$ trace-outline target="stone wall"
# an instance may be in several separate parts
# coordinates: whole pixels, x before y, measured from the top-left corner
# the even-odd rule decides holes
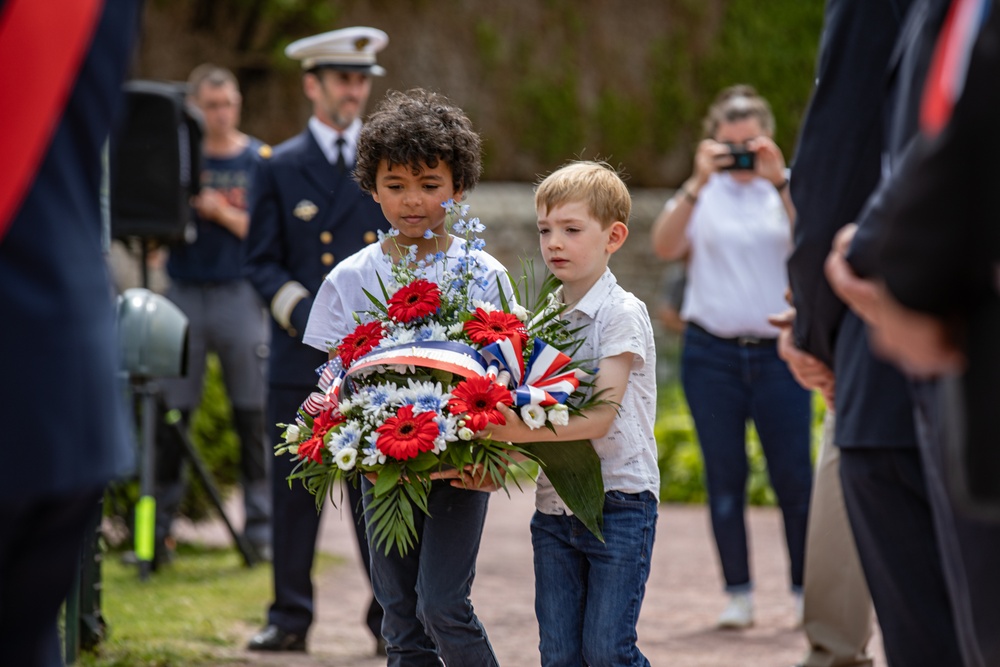
[[[538,272],[544,270],[539,248],[533,197],[533,185],[518,183],[485,183],[477,187],[467,198],[471,216],[478,217],[488,226],[485,235],[487,250],[517,274],[521,259],[531,259]],[[649,236],[651,224],[673,191],[665,189],[633,189],[633,218],[629,221],[630,235],[623,247],[611,259],[610,266],[623,287],[635,294],[646,303],[652,313],[655,309],[658,286],[666,263],[655,256],[652,251]]]

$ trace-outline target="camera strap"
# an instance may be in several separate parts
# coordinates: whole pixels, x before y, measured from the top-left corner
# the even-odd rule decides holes
[[[104,4],[103,0],[7,0],[0,4],[0,90],[3,96],[4,122],[0,124],[0,146],[4,147],[5,157],[0,175],[0,242],[5,235],[45,155],[95,31]]]

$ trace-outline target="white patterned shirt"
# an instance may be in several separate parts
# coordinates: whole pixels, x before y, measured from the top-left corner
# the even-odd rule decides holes
[[[658,499],[660,482],[654,427],[656,408],[656,365],[653,333],[646,305],[631,293],[620,287],[609,268],[577,304],[563,313],[572,328],[583,327],[584,341],[574,356],[578,358],[600,360],[628,352],[634,355],[620,410],[607,434],[591,441],[600,459],[605,492],[615,490],[625,493],[652,492]],[[538,478],[536,492],[536,509],[545,514],[571,514],[542,472]]]
[[[355,313],[363,313],[372,309],[374,305],[365,294],[365,290],[377,297],[382,297],[378,279],[386,286],[393,281],[391,259],[383,251],[380,243],[372,243],[338,263],[325,278],[315,297],[302,342],[325,352],[355,330],[357,323],[354,318]],[[470,254],[486,269],[487,286],[484,290],[475,285],[470,288],[470,297],[500,306],[499,293],[501,288],[510,303],[515,303],[513,291],[504,266],[483,250],[471,250]],[[447,270],[454,270],[460,258],[465,255],[465,239],[453,236],[446,252]],[[436,282],[442,280],[440,275],[445,269],[445,261],[417,271],[417,276]]]

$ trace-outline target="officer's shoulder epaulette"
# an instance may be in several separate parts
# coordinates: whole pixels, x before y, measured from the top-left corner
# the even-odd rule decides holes
[[[269,144],[264,144],[259,147],[257,152],[260,157],[264,159],[268,159],[272,156],[273,152],[272,148]]]

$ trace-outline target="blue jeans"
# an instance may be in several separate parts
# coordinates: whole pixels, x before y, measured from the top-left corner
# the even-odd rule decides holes
[[[795,381],[773,344],[743,345],[734,340],[719,338],[690,325],[686,330],[682,361],[682,382],[703,455],[712,525],[727,592],[735,593],[753,590],[749,568],[745,511],[748,464],[746,452],[746,423],[750,418],[754,421],[766,460],[770,480],[783,516],[792,590],[801,592],[807,519],[812,482],[810,451],[811,395]]]
[[[475,573],[475,565],[490,494],[451,487],[447,481],[434,481],[428,500],[429,517],[416,508],[413,513],[419,540],[404,557],[394,548],[386,556],[384,545],[376,547],[373,541],[373,526],[368,507],[372,485],[364,479],[363,486],[370,550],[372,583],[376,598],[384,610],[382,634],[388,645],[388,667],[441,667],[441,659],[450,667],[489,667],[499,665],[484,628],[476,616],[469,597]]]
[[[535,577],[535,609],[539,624],[542,667],[580,667],[590,665],[603,667],[648,666],[649,662],[636,646],[636,627],[648,577],[658,512],[656,500],[652,493],[630,494],[610,490],[605,496],[603,533],[606,543],[601,543],[575,516],[534,514],[531,524]]]

